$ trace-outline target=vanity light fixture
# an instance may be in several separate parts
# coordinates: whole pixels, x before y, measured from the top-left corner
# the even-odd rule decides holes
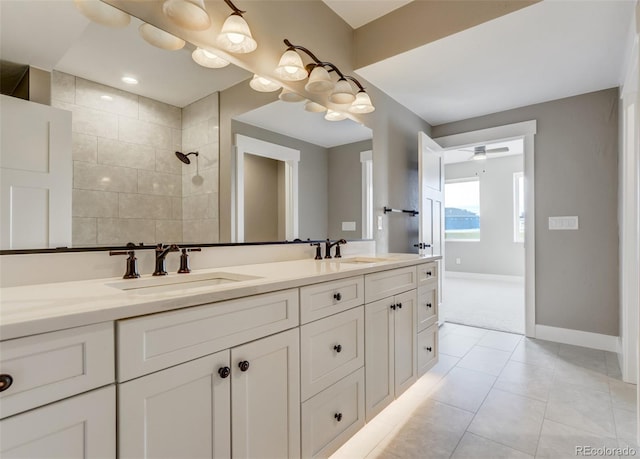
[[[142,23],[138,30],[143,39],[150,44],[159,48],[172,51],[182,49],[185,45],[185,41],[165,31],[147,23]]]
[[[327,111],[327,108],[316,102],[310,100],[305,103],[305,110],[309,112],[316,113],[322,113]]]
[[[287,81],[301,81],[308,77],[308,81],[305,86],[306,91],[314,93],[330,92],[329,101],[337,105],[350,105],[346,108],[350,113],[365,114],[375,110],[370,98],[365,89],[355,77],[343,74],[333,63],[319,60],[310,50],[302,46],[292,44],[288,39],[283,39],[287,49],[283,54],[274,73],[280,78]],[[306,103],[305,110],[320,112],[326,109],[320,105],[316,106]],[[302,51],[314,61],[305,66],[298,51]],[[339,79],[335,83],[331,78],[330,72],[335,72]],[[352,83],[358,88],[358,94],[353,93]],[[337,115],[332,115],[327,117],[335,120]]]
[[[204,67],[211,68],[222,68],[227,66],[230,62],[220,57],[214,53],[208,50],[198,47],[193,51],[192,55],[192,59],[198,64]]]
[[[138,80],[136,78],[129,76],[123,76],[121,79],[124,83],[132,85],[136,85],[138,84]]]
[[[205,8],[204,0],[165,0],[162,6],[163,13],[172,21],[179,26],[186,29],[200,31],[208,29],[211,24],[211,20]]]
[[[299,94],[290,90],[284,87],[278,97],[279,97],[280,100],[287,102],[300,102],[304,100],[305,100],[305,98]]]
[[[331,121],[339,121],[343,120],[347,118],[347,115],[341,112],[336,111],[329,109],[328,109],[324,117],[326,120]]]
[[[273,81],[264,77],[255,74],[249,84],[251,88],[259,92],[272,92],[277,90],[282,87],[280,84]]]
[[[130,22],[130,15],[114,7],[99,0],[74,0],[74,3],[77,9],[83,13],[86,17],[95,22],[108,27],[121,28],[128,26]]]
[[[249,27],[242,15],[247,12],[239,9],[229,0],[223,0],[233,11],[223,24],[220,34],[216,38],[217,45],[224,50],[234,53],[249,53],[253,51],[257,48],[257,42],[253,38]]]

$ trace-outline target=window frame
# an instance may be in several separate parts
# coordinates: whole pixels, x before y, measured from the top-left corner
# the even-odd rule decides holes
[[[467,242],[472,243],[477,242],[481,242],[482,225],[481,222],[481,210],[480,187],[480,177],[476,176],[469,177],[465,177],[450,179],[445,180],[444,189],[445,187],[444,200],[443,206],[445,210],[445,222],[442,222],[445,224],[444,237],[444,242]],[[462,183],[466,183],[469,182],[477,182],[478,186],[478,208],[479,228],[478,235],[477,239],[467,239],[449,238],[447,237],[446,222],[446,188],[448,184]]]

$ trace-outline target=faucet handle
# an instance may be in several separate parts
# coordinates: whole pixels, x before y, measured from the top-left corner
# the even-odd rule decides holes
[[[201,251],[201,248],[182,248],[182,253],[180,259],[180,267],[177,273],[190,273],[191,271],[189,263],[189,259],[188,252]]]
[[[315,243],[311,243],[310,245],[313,246],[317,247],[316,248],[315,260],[322,260],[321,249],[321,243],[319,242]]]
[[[340,248],[340,246],[347,243],[348,242],[344,239],[341,239],[335,242],[336,245],[335,258],[342,258]]]
[[[138,270],[138,266],[137,259],[133,250],[127,251],[110,251],[109,254],[110,256],[119,255],[128,255],[126,262],[126,269],[123,279],[131,279],[140,277]]]

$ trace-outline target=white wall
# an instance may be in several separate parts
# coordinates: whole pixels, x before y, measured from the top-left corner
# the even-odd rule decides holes
[[[513,173],[524,171],[522,154],[479,161],[469,161],[445,165],[445,180],[478,177],[480,184],[480,241],[445,241],[445,270],[450,271],[517,276],[524,276],[524,243],[514,242],[513,227],[514,204],[513,199]],[[454,263],[460,257],[461,264]]]

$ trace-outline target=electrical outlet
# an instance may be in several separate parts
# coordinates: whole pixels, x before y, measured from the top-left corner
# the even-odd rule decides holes
[[[456,265],[460,265],[461,263],[461,258],[457,257],[455,260]]]

